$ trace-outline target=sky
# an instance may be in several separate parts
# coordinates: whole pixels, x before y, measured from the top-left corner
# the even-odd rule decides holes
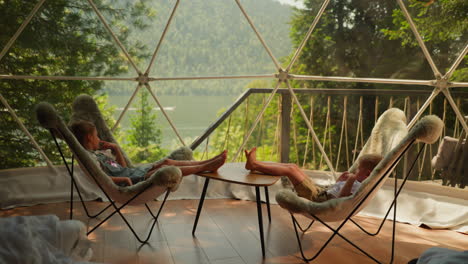
[[[275,0],[277,1],[284,4],[288,4],[294,6],[298,8],[304,8],[304,3],[303,5],[304,0]]]

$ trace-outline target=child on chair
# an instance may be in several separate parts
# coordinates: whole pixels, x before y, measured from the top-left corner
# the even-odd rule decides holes
[[[354,174],[347,172],[342,173],[336,182],[336,183],[326,188],[317,185],[295,164],[278,163],[268,162],[261,162],[256,160],[256,148],[253,148],[250,152],[245,149],[245,154],[247,158],[246,169],[254,171],[258,171],[266,174],[280,176],[286,176],[292,183],[298,195],[299,196],[315,202],[321,202],[335,198],[349,196],[355,192],[363,181],[369,176],[372,171],[382,159],[382,156],[377,154],[372,154],[362,155],[358,161],[359,164],[357,170]]]
[[[113,182],[120,186],[126,186],[134,184],[144,180],[154,173],[158,169],[165,166],[175,166],[179,168],[184,176],[205,171],[215,171],[225,163],[227,156],[226,150],[218,155],[208,160],[201,161],[185,160],[179,160],[165,159],[159,162],[155,162],[150,166],[130,168],[128,167],[120,149],[116,144],[100,140],[95,125],[87,121],[81,120],[71,124],[70,128],[75,136],[85,149],[89,151],[92,156],[98,161],[102,169],[112,178]]]

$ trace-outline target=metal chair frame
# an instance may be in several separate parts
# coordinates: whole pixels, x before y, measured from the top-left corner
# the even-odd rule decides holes
[[[397,185],[397,177],[395,177],[394,186],[394,198],[386,214],[376,232],[373,233],[366,230],[351,218],[354,214],[369,196],[377,187],[382,180],[386,178],[387,175],[393,171],[403,156],[413,144],[415,141],[414,139],[405,149],[401,154],[374,185],[372,188],[359,203],[340,224],[336,229],[332,227],[315,215],[310,214],[316,219],[311,221],[307,228],[301,227],[294,215],[291,214],[292,221],[300,250],[303,260],[307,262],[312,261],[317,258],[334,237],[337,235],[356,248],[365,255],[377,263],[382,263],[360,247],[355,244],[343,235],[339,233],[340,230],[349,220],[367,235],[372,236],[379,234],[391,210],[393,209],[392,230],[392,241],[391,258],[389,263],[393,263],[395,250],[396,224],[395,218],[396,220],[397,199],[408,178],[424,148],[421,148],[408,171],[403,179],[403,181],[399,188]],[[302,244],[299,236],[298,227],[303,233],[310,229],[315,220],[319,222],[332,231],[333,233],[320,249],[311,258],[307,258],[304,253]]]
[[[95,182],[104,194],[108,200],[109,200],[110,204],[96,214],[90,214],[84,201],[83,200],[80,190],[77,185],[75,181],[74,174],[74,155],[72,155],[71,167],[66,160],[62,150],[53,131],[49,130],[50,133],[61,156],[63,162],[67,170],[71,180],[70,195],[70,219],[73,219],[73,205],[74,197],[73,199],[74,188],[75,188],[79,196],[82,205],[88,217],[93,219],[98,217],[105,211],[112,206],[115,210],[105,218],[86,233],[89,235],[104,223],[117,212],[129,228],[137,240],[142,244],[146,244],[150,238],[153,230],[160,214],[170,193],[170,190],[167,190],[163,200],[156,215],[154,215],[152,211],[145,202],[145,206],[153,218],[151,227],[145,239],[141,239],[121,211],[124,207],[148,189],[151,185],[148,186],[142,190],[120,206],[117,205],[109,196],[97,180],[94,175],[93,175],[87,171],[89,175],[91,175]],[[86,166],[83,168],[87,170]]]

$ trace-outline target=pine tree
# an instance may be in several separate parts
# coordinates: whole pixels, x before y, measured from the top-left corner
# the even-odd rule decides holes
[[[131,124],[131,128],[128,134],[128,143],[127,148],[129,151],[131,158],[134,162],[153,162],[156,160],[161,158],[164,154],[160,146],[162,133],[156,122],[157,115],[148,100],[148,91],[142,90],[139,96],[139,107],[134,115],[130,116]]]

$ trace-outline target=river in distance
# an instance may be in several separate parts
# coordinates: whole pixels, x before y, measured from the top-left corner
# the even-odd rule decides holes
[[[235,100],[236,96],[172,96],[158,96],[158,99],[171,120],[186,143],[189,144],[198,137],[214,122],[220,114],[230,107]],[[147,98],[154,107],[157,117],[156,119],[158,127],[162,130],[162,146],[166,148],[177,146],[177,137],[170,125],[151,96]],[[115,120],[119,117],[128,101],[131,95],[109,95],[109,103],[117,108],[114,114]],[[120,128],[125,131],[131,128],[131,124],[130,120],[131,116],[136,114],[139,98],[135,97],[127,112],[121,121]]]

